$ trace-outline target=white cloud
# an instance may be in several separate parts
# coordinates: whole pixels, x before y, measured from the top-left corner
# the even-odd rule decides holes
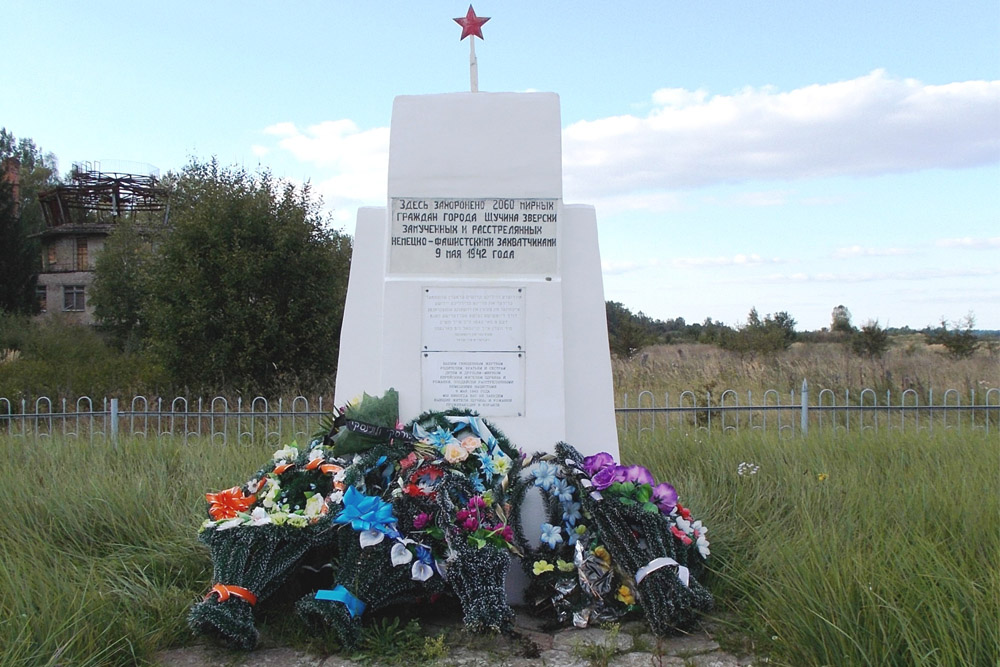
[[[1000,237],[984,238],[977,238],[966,237],[962,238],[942,239],[936,242],[937,247],[968,249],[993,249],[1000,248]]]
[[[602,261],[602,273],[607,276],[614,275],[620,275],[630,273],[659,265],[660,261],[655,259],[640,261],[621,261],[617,262],[611,261]]]
[[[898,248],[875,248],[858,245],[854,245],[846,247],[838,248],[833,253],[833,258],[843,259],[861,257],[877,257],[900,256],[912,254],[914,252],[912,249]]]
[[[705,267],[738,266],[745,266],[767,264],[776,264],[783,263],[784,260],[777,258],[764,258],[755,253],[747,254],[741,254],[730,256],[704,257],[676,258],[670,261],[676,267],[690,268]]]
[[[384,127],[362,130],[350,119],[341,119],[322,122],[300,130],[296,124],[289,122],[276,123],[264,129],[264,133],[278,138],[277,145],[301,162],[313,165],[330,176],[319,176],[313,187],[323,198],[325,203],[334,210],[334,220],[345,225],[353,220],[357,206],[384,203],[386,195],[388,159],[389,129]]]
[[[707,91],[664,88],[652,93],[653,110],[645,116],[624,115],[574,123],[563,131],[564,200],[580,201],[596,205],[602,218],[630,211],[661,213],[683,209],[681,189],[758,180],[788,180],[846,175],[860,176],[934,168],[962,168],[1000,160],[1000,81],[971,81],[932,86],[915,80],[891,78],[882,70],[852,80],[811,85],[783,93],[771,87],[747,88],[728,95],[710,95]],[[255,145],[251,149],[257,157],[282,151],[315,168],[314,186],[342,223],[353,219],[356,206],[384,204],[386,194],[389,127],[362,130],[351,119],[337,119],[301,128],[294,122],[278,122],[262,130],[276,145]],[[776,189],[734,195],[728,204],[741,206],[776,206],[788,203],[795,191]],[[976,247],[961,240],[955,240],[953,247]],[[995,239],[977,240],[993,248]],[[799,203],[830,204],[826,199]]]
[[[936,280],[952,278],[981,278],[1000,275],[1000,268],[961,268],[949,269],[927,268],[915,268],[917,269],[877,272],[861,272],[841,273],[819,272],[814,274],[800,273],[786,274],[776,273],[754,279],[742,278],[717,281],[721,283],[736,283],[745,284],[749,282],[768,284],[781,284],[789,281],[815,283],[864,283],[868,282]]]
[[[1000,81],[970,81],[933,86],[911,79],[895,79],[878,70],[853,80],[808,86],[783,93],[769,87],[743,89],[733,94],[710,96],[702,90],[664,89],[653,93],[654,109],[645,117],[625,115],[575,123],[564,130],[564,167],[566,192],[580,199],[637,191],[666,190],[759,180],[785,180],[850,175],[861,176],[926,169],[973,167],[1000,159],[1000,131],[996,119],[1000,111]]]

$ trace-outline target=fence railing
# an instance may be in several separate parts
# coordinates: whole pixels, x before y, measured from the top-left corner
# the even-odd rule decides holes
[[[657,405],[657,397],[650,391],[642,391],[632,397],[624,393],[616,410],[620,432],[642,434],[660,430],[691,429],[731,431],[746,429],[775,431],[782,435],[807,432],[812,428],[831,428],[835,430],[858,431],[893,429],[933,430],[969,427],[1000,435],[1000,388],[983,388],[965,393],[952,388],[936,395],[931,389],[923,395],[912,389],[878,392],[870,387],[854,392],[845,389],[842,393],[829,389],[812,391],[804,379],[801,388],[784,393],[768,390],[756,395],[748,391],[745,396],[734,390],[726,390],[720,393],[684,391],[672,397],[670,393],[662,394],[662,404]]]
[[[975,428],[1000,435],[1000,388],[984,388],[965,393],[950,389],[936,395],[932,390],[923,395],[911,389],[900,392],[811,390],[804,380],[800,390],[781,393],[771,389],[756,395],[727,390],[720,393],[685,391],[674,396],[664,393],[660,404],[652,391],[642,391],[635,395],[623,394],[615,410],[621,434],[700,429],[727,432],[745,429],[771,431],[787,436],[822,428],[853,430],[911,429],[920,430]],[[264,440],[279,445],[295,440],[303,444],[321,429],[321,421],[332,411],[333,401],[322,397],[310,399],[303,396],[273,400],[262,397],[231,400],[221,396],[192,400],[180,397],[170,400],[137,396],[125,403],[116,398],[57,400],[46,397],[15,400],[0,397],[0,435],[17,438],[50,439],[54,437],[117,441],[119,437],[150,439],[172,438],[206,440],[215,444],[247,444]]]
[[[117,441],[118,437],[154,438],[206,439],[215,444],[248,444],[262,439],[282,445],[292,440],[305,443],[320,429],[322,419],[331,413],[333,402],[320,397],[311,400],[303,396],[286,399],[270,400],[264,397],[231,400],[221,396],[193,401],[180,397],[169,400],[136,396],[125,406],[116,398],[103,398],[98,405],[88,396],[69,403],[64,398],[58,403],[47,397],[16,401],[0,397],[0,435],[40,438],[58,437]]]

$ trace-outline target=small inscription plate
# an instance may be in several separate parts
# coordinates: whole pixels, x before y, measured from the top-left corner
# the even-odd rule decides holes
[[[525,353],[495,352],[424,352],[422,356],[422,409],[442,411],[451,408],[466,408],[475,410],[486,416],[503,417],[523,417],[525,402],[524,381]]]
[[[388,274],[533,275],[555,275],[557,270],[559,199],[447,198],[391,198]]]
[[[423,310],[422,346],[424,351],[500,351],[509,352],[524,351],[524,288],[492,287],[429,287],[424,289]]]

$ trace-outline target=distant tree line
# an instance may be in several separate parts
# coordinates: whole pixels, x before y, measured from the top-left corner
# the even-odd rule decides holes
[[[795,319],[785,311],[760,316],[756,308],[751,308],[745,322],[733,326],[707,318],[704,322],[688,324],[682,317],[665,320],[654,319],[641,312],[634,313],[620,302],[606,301],[610,350],[620,358],[631,358],[644,348],[660,344],[693,343],[711,344],[736,353],[743,359],[775,354],[787,349],[796,341],[807,343],[830,342],[842,343],[859,356],[879,360],[889,350],[892,337],[909,334],[922,334],[928,343],[943,345],[948,356],[955,359],[969,358],[980,347],[987,346],[993,349],[998,346],[996,332],[983,332],[975,329],[975,318],[971,313],[957,322],[950,323],[943,318],[938,326],[915,330],[908,327],[884,327],[876,320],[869,320],[859,327],[853,325],[849,309],[843,305],[836,306],[831,313],[831,326],[818,331],[797,332]]]
[[[622,358],[631,358],[643,348],[654,344],[695,343],[711,344],[739,353],[741,357],[753,357],[757,355],[775,353],[788,348],[796,340],[795,321],[787,312],[768,314],[761,318],[756,308],[751,308],[746,323],[732,326],[708,318],[702,323],[689,324],[681,317],[665,321],[652,318],[641,312],[633,313],[620,302],[608,301],[606,305],[608,325],[609,343],[612,353]]]

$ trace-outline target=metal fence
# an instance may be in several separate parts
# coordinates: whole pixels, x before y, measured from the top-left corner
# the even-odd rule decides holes
[[[800,390],[781,393],[772,389],[757,395],[727,390],[720,393],[684,391],[674,397],[665,392],[659,405],[653,392],[643,391],[631,397],[624,393],[615,409],[621,434],[700,429],[727,432],[749,429],[789,435],[825,428],[848,431],[976,428],[1000,435],[1000,388],[985,388],[964,393],[951,389],[936,395],[932,390],[923,395],[911,389],[896,393],[864,389],[859,392],[811,391],[805,380]],[[85,438],[93,442],[120,438],[206,440],[216,444],[268,442],[280,445],[291,441],[308,442],[321,428],[322,419],[332,411],[332,399],[299,397],[272,400],[262,397],[232,400],[221,396],[193,401],[180,397],[170,400],[138,396],[125,403],[116,398],[63,400],[55,401],[47,397],[15,400],[0,397],[0,435],[22,439]]]
[[[896,392],[889,390],[882,392],[867,388],[854,392],[845,389],[842,393],[829,389],[811,391],[805,379],[801,388],[784,393],[769,389],[755,396],[750,390],[745,396],[734,390],[726,390],[718,394],[684,391],[673,397],[666,392],[660,405],[652,391],[641,391],[632,398],[625,393],[616,411],[620,432],[642,434],[665,430],[717,430],[725,432],[746,429],[777,432],[780,436],[808,432],[812,427],[846,431],[921,430],[976,428],[1000,435],[1000,388],[983,388],[965,393],[952,388],[936,395],[932,389],[922,394],[913,389]]]
[[[115,398],[105,398],[97,404],[89,397],[82,397],[73,402],[63,399],[57,402],[47,397],[16,401],[0,397],[0,435],[24,438],[82,438],[117,441],[119,437],[150,439],[179,438],[185,441],[206,439],[215,444],[247,444],[263,440],[277,444],[286,444],[293,440],[303,443],[311,439],[321,426],[321,420],[331,412],[333,402],[320,397],[311,400],[303,396],[285,399],[270,400],[264,397],[231,400],[221,396],[193,401],[180,397],[169,400],[137,396],[125,405]]]

